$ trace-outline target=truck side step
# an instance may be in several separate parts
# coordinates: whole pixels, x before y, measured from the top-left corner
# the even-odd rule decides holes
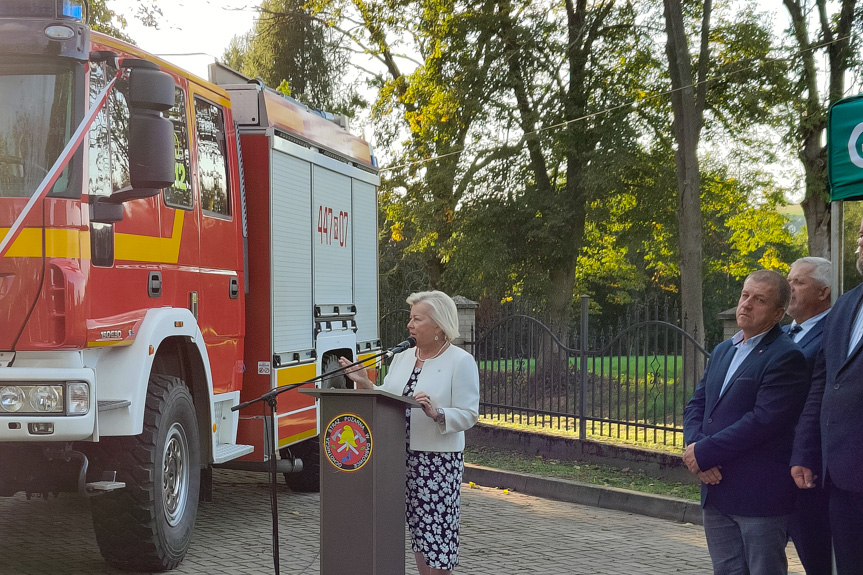
[[[228,444],[218,444],[213,455],[213,463],[216,464],[224,463],[250,453],[254,452],[254,447],[250,445]]]
[[[95,482],[86,483],[86,491],[89,493],[107,492],[123,488],[125,487],[125,483],[116,481],[99,481]]]

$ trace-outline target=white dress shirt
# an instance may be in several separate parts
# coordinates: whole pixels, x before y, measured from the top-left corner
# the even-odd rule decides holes
[[[863,336],[863,305],[861,305],[857,312],[856,318],[851,332],[850,345],[849,344],[848,355],[850,356],[852,351],[856,348],[857,344]]]
[[[733,375],[749,354],[760,342],[769,330],[752,337],[745,341],[742,340],[744,336],[742,330],[736,333],[732,339],[732,343],[735,349],[734,355],[725,377],[723,385],[720,392],[720,396],[724,393]]]
[[[821,313],[808,319],[803,322],[798,324],[795,319],[790,325],[791,325],[792,330],[794,326],[800,325],[801,330],[793,336],[793,341],[797,342],[801,341],[806,334],[824,317],[829,313],[830,309],[828,309]]]

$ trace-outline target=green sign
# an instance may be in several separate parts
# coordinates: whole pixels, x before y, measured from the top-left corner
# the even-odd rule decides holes
[[[831,201],[842,200],[856,200],[863,199],[863,96],[854,96],[836,102],[831,108],[828,116],[827,145],[828,178]]]

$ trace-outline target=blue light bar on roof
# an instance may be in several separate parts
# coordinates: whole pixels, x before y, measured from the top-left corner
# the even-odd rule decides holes
[[[62,15],[79,21],[83,20],[83,0],[62,0]]]
[[[0,18],[23,18],[46,19],[65,18],[83,22],[85,15],[85,0],[0,0]]]

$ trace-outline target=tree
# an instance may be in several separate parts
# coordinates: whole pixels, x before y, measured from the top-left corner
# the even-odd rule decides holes
[[[109,0],[89,0],[89,23],[92,29],[125,41],[131,44],[135,44],[134,40],[123,31],[127,25],[128,19],[123,13],[118,13],[108,6]],[[154,2],[157,0],[145,0],[138,3],[136,7],[135,17],[146,26],[158,29],[162,14],[160,7]]]
[[[584,243],[588,205],[595,199],[620,189],[618,176],[636,147],[638,134],[629,118],[648,64],[635,24],[636,14],[633,4],[611,0],[596,2],[566,2],[560,13],[547,6],[527,3],[517,5],[508,0],[501,1],[499,10],[502,20],[499,34],[505,46],[506,84],[515,108],[508,114],[513,126],[523,135],[518,147],[524,149],[523,172],[524,191],[518,191],[519,200],[509,203],[522,209],[514,214],[511,226],[519,240],[524,242],[530,268],[544,280],[544,300],[550,319],[565,334],[568,314],[574,295],[576,265]],[[545,14],[561,18],[566,27],[553,20],[547,22]]]
[[[699,343],[703,343],[704,323],[702,304],[702,257],[701,202],[701,184],[698,155],[698,145],[703,124],[707,89],[706,78],[708,70],[710,23],[712,0],[704,0],[701,20],[700,47],[697,68],[698,80],[697,84],[693,74],[687,34],[684,22],[681,0],[664,0],[669,71],[673,90],[671,99],[674,116],[672,127],[677,145],[676,158],[678,193],[678,232],[682,310],[687,322],[687,329],[692,330]]]
[[[855,63],[855,52],[852,32],[855,20],[859,19],[856,0],[841,0],[839,13],[832,16],[828,13],[828,0],[816,0],[818,34],[812,39],[809,30],[810,16],[805,3],[798,0],[782,0],[791,17],[791,32],[797,47],[794,60],[799,81],[797,95],[798,99],[794,106],[795,124],[788,138],[797,143],[799,158],[804,167],[805,179],[805,196],[802,202],[807,227],[809,254],[830,259],[830,214],[826,167],[826,149],[821,141],[826,126],[828,106],[845,96],[845,75]],[[819,70],[817,53],[826,51],[827,71]],[[828,81],[827,95],[822,95],[819,86],[825,73]]]
[[[303,0],[264,0],[259,9],[259,17],[252,32],[233,38],[222,58],[227,65],[250,77],[260,77],[267,85],[278,89],[312,107],[341,112],[352,116],[354,107],[363,104],[355,89],[342,82],[348,63],[340,35],[335,34],[309,10]]]
[[[488,116],[487,105],[500,56],[500,47],[495,37],[495,0],[426,0],[418,2],[403,0],[320,0],[316,5],[321,18],[325,18],[371,60],[366,70],[369,85],[376,87],[379,95],[371,111],[379,145],[389,150],[393,157],[381,187],[382,224],[391,231],[391,240],[384,246],[398,246],[399,256],[382,260],[420,267],[408,274],[414,279],[419,271],[429,287],[446,289],[444,274],[454,250],[454,233],[461,203],[474,174],[490,161],[486,154],[466,155],[465,149],[483,138],[477,127]]]
[[[91,0],[89,3],[89,23],[92,29],[126,41],[130,43],[134,43],[132,39],[125,34],[122,30],[126,27],[127,23],[125,16],[118,14],[108,7],[108,0]]]

